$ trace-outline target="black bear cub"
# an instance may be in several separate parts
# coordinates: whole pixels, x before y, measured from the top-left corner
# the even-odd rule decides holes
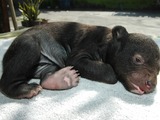
[[[13,42],[5,54],[3,60],[3,72],[2,76],[0,80],[0,89],[2,93],[11,98],[19,99],[24,98],[31,98],[36,95],[43,89],[57,90],[64,89],[68,89],[77,86],[79,81],[79,76],[96,81],[98,81],[110,84],[114,84],[118,80],[122,82],[127,90],[134,93],[142,95],[143,94],[152,92],[155,88],[157,83],[157,76],[159,72],[160,66],[160,55],[159,48],[153,40],[149,37],[142,34],[134,33],[128,33],[124,27],[120,26],[116,26],[112,29],[102,26],[95,26],[72,22],[54,22],[34,27],[26,31],[17,37]],[[28,83],[33,78],[40,79],[40,85],[35,83]]]

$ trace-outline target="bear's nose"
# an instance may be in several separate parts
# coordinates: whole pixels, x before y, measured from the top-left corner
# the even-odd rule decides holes
[[[152,89],[151,88],[152,85],[151,80],[147,80],[146,82],[146,86],[148,89]]]

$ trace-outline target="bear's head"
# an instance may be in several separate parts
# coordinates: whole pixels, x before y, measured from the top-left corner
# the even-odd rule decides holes
[[[145,35],[136,33],[128,33],[126,29],[121,26],[117,26],[112,29],[112,36],[113,40],[111,42],[111,48],[114,52],[112,66],[116,73],[119,80],[123,83],[127,90],[134,93],[139,94],[149,93],[151,92],[155,89],[157,82],[157,76],[159,72],[160,68],[160,54],[158,45],[149,37]]]

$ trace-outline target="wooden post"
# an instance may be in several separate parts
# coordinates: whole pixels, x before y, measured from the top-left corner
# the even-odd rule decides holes
[[[14,8],[13,1],[11,0],[9,0],[9,7],[11,12],[11,16],[13,23],[15,31],[16,30],[18,29],[16,18],[15,9]]]
[[[0,33],[9,32],[10,30],[9,22],[9,18],[7,8],[6,0],[0,0]]]

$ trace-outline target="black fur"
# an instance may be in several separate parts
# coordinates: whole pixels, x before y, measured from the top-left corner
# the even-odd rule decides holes
[[[140,52],[142,51],[137,46],[137,41],[133,42],[125,28],[121,26],[117,26],[112,29],[106,27],[100,26],[92,26],[71,22],[56,22],[40,26],[35,27],[28,30],[16,38],[9,48],[4,56],[3,63],[3,74],[0,81],[0,88],[2,92],[9,97],[16,98],[21,95],[25,94],[31,90],[37,85],[33,84],[28,84],[28,81],[32,78],[39,78],[42,80],[49,71],[54,72],[66,66],[74,66],[75,69],[79,70],[81,76],[93,80],[113,84],[117,82],[117,78],[125,79],[125,74],[127,74],[131,66],[134,68],[128,59],[137,51]],[[40,61],[47,61],[46,63],[54,66],[56,68],[41,72],[41,65],[44,65],[44,62]],[[158,48],[153,41],[147,41],[157,47],[151,51],[156,53],[155,57],[159,60],[159,55]]]

